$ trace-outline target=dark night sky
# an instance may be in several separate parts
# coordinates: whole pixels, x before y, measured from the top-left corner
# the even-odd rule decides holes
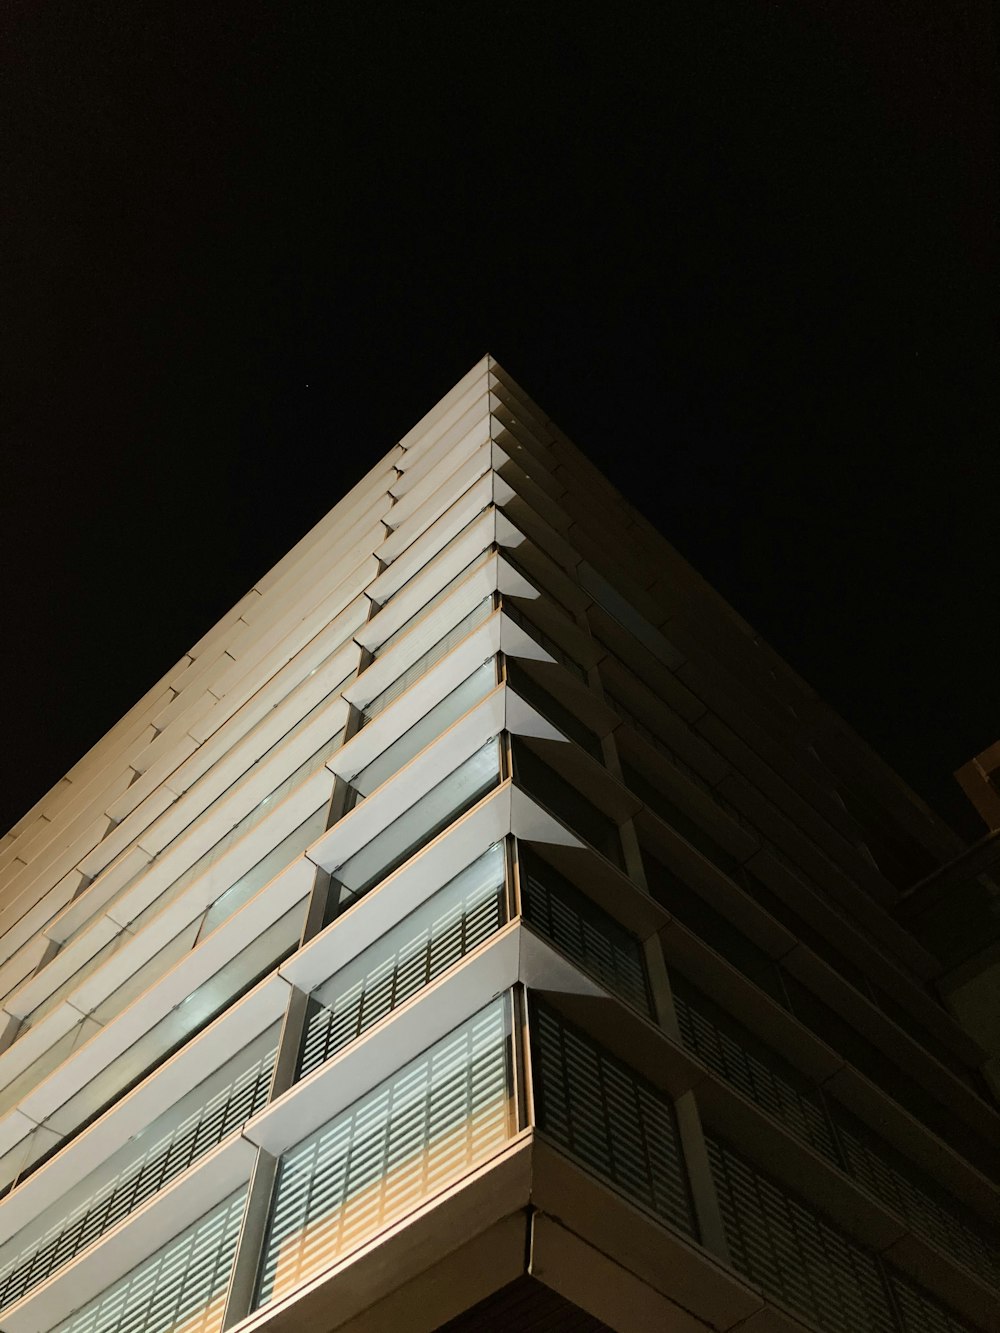
[[[1000,736],[997,535],[1000,508],[991,263],[994,217],[989,9],[973,0],[845,3],[841,0],[686,0],[593,7],[558,4],[242,4],[238,6],[113,3],[50,5],[14,0],[4,22],[3,274],[3,613],[1,827],[7,828],[486,350],[493,354],[746,617],[945,815],[964,818],[950,771]]]

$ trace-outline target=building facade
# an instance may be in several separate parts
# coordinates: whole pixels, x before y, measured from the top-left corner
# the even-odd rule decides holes
[[[0,1328],[5,1333],[216,1333],[222,1329],[363,1333],[391,1330],[831,1330],[835,1333],[940,1333],[998,1329],[1000,1119],[979,1071],[985,1055],[940,1000],[941,964],[896,911],[904,892],[957,854],[956,839],[616,492],[491,357],[484,359],[0,842]]]

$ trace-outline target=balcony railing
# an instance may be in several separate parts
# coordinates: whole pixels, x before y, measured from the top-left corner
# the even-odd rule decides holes
[[[374,718],[444,657],[468,634],[492,615],[493,605],[492,596],[487,596],[451,628],[447,631],[362,709],[361,726]]]
[[[671,977],[674,1005],[684,1045],[706,1065],[781,1123],[790,1134],[815,1150],[947,1254],[1000,1290],[1000,1239],[972,1216],[964,1216],[961,1208],[871,1130],[858,1121],[729,1016],[675,974]]]
[[[272,1048],[235,1074],[229,1082],[169,1130],[161,1124],[154,1140],[126,1166],[95,1188],[94,1192],[67,1216],[50,1227],[43,1239],[0,1271],[0,1310],[14,1303],[77,1256],[242,1125],[266,1103],[277,1049]]]
[[[502,1148],[515,1130],[508,998],[502,995],[281,1157],[258,1281],[256,1305],[276,1300]]]
[[[495,844],[311,995],[297,1077],[305,1077],[495,933],[505,921],[505,858],[502,844]]]
[[[539,1129],[569,1156],[632,1201],[692,1237],[697,1233],[673,1104],[668,1096],[606,1051],[549,1006],[536,1000],[531,1011],[533,1080]]]
[[[244,1211],[246,1192],[244,1187],[197,1221],[125,1277],[58,1326],[52,1333],[217,1333],[222,1328],[225,1300]]]
[[[500,781],[500,755],[498,739],[493,738],[428,790],[334,871],[329,916],[347,909],[447,826],[456,820]]]

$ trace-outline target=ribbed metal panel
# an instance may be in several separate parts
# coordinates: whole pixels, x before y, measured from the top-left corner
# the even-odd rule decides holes
[[[499,1148],[512,1133],[511,1079],[506,996],[500,997],[282,1157],[258,1286],[258,1305],[276,1299],[403,1214]]]
[[[652,1012],[642,944],[616,921],[534,856],[525,855],[522,864],[522,905],[526,919],[566,955],[601,982],[612,992],[647,1015]]]
[[[50,1230],[40,1245],[10,1264],[0,1276],[0,1308],[9,1306],[79,1254],[170,1182],[262,1108],[267,1098],[277,1049],[270,1050],[171,1130]]]
[[[497,931],[504,920],[504,859],[502,846],[498,843],[418,909],[369,948],[342,973],[342,988],[331,982],[332,996],[313,1002],[315,1006],[307,1022],[298,1076],[303,1078]]]
[[[421,676],[440,660],[472,630],[487,619],[492,612],[492,598],[487,596],[452,628],[439,639],[384,690],[363,708],[362,725],[371,720],[402,694]]]
[[[835,1333],[892,1333],[897,1328],[882,1271],[875,1257],[832,1226],[803,1202],[789,1194],[726,1145],[708,1136],[707,1144],[733,1266],[772,1297],[805,1315],[820,1328]]]
[[[673,1106],[668,1097],[612,1056],[545,1004],[535,1001],[531,1012],[534,1049],[533,1069],[539,1129],[570,1156],[619,1190],[622,1194],[688,1234],[696,1232]]]
[[[225,1299],[243,1214],[246,1191],[244,1187],[137,1268],[129,1276],[65,1321],[53,1333],[217,1333],[221,1328]]]
[[[765,1049],[734,1021],[723,1015],[705,998],[689,987],[676,974],[671,977],[674,1007],[683,1041],[686,1047],[706,1065],[780,1122],[789,1132],[837,1165],[841,1165],[832,1128],[817,1090],[774,1052]]]

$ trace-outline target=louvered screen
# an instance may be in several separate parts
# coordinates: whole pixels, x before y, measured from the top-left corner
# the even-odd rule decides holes
[[[281,1159],[259,1281],[258,1305],[278,1298],[495,1152],[513,1132],[507,998],[499,998],[287,1153]]]
[[[492,612],[492,597],[488,596],[474,608],[404,671],[385,689],[362,709],[362,725],[369,721],[400,696],[421,676],[440,660],[469,633],[477,626],[485,621]]]
[[[960,1319],[953,1313],[947,1310],[927,1294],[890,1268],[890,1279],[898,1313],[905,1333],[973,1333],[973,1327]]]
[[[915,1168],[836,1102],[825,1102],[808,1080],[675,973],[671,977],[675,1010],[685,1046],[719,1075],[781,1122],[789,1132],[815,1149],[905,1219],[917,1231],[995,1286],[1000,1287],[1000,1248],[985,1223],[963,1218],[958,1204],[941,1197],[931,1182],[922,1178]]]
[[[525,850],[522,860],[522,905],[526,919],[572,960],[599,980],[611,991],[646,1014],[652,1013],[642,944],[618,923],[567,882],[545,863]]]
[[[994,1286],[1000,1289],[1000,1244],[984,1223],[980,1224],[962,1217],[957,1206],[939,1198],[931,1182],[923,1180],[911,1165],[882,1142],[865,1126],[846,1113],[837,1111],[837,1133],[849,1173],[866,1189],[900,1214],[912,1227]]]
[[[782,1123],[789,1132],[837,1165],[841,1165],[832,1129],[817,1091],[775,1052],[769,1050],[676,974],[671,975],[674,1007],[684,1045],[707,1066]]]
[[[883,1274],[875,1256],[853,1241],[723,1143],[706,1136],[709,1155],[733,1266],[774,1298],[801,1312],[820,1328],[835,1333],[891,1333],[896,1327]]]
[[[696,1232],[673,1106],[668,1096],[614,1058],[548,1006],[536,1001],[532,1007],[533,1069],[538,1124],[543,1133],[580,1164],[606,1180],[627,1197],[688,1234]]]
[[[67,1217],[58,1222],[29,1254],[22,1254],[0,1274],[0,1309],[9,1306],[80,1253],[240,1126],[266,1103],[277,1049],[272,1049],[150,1146],[147,1151],[99,1189]]]
[[[300,1060],[299,1077],[304,1077],[498,930],[505,917],[503,845],[497,843],[322,987],[313,995]]]
[[[242,1220],[246,1191],[244,1187],[174,1239],[122,1280],[60,1325],[53,1333],[217,1333],[221,1329],[226,1294]]]

